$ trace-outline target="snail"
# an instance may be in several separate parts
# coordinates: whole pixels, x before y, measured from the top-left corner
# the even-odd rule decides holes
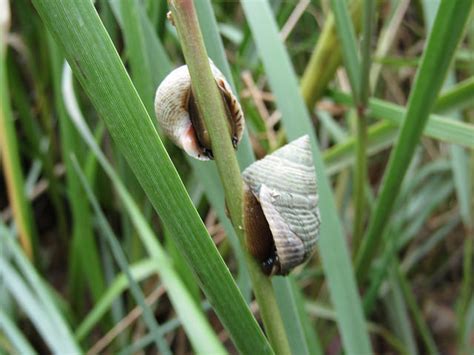
[[[156,91],[155,102],[155,111],[157,119],[165,134],[178,146],[185,150],[187,154],[200,160],[208,160],[213,159],[213,155],[210,138],[203,119],[200,115],[191,85],[191,78],[186,64],[172,71],[161,83]],[[212,72],[224,102],[231,140],[235,149],[241,139],[244,131],[244,116],[241,107],[224,76],[209,58]]]
[[[244,226],[246,237],[246,245],[251,255],[261,264],[262,272],[267,275],[286,275],[295,267],[305,262],[312,254],[315,248],[319,233],[320,223],[316,177],[312,156],[309,137],[305,135],[275,151],[271,154],[249,166],[242,174],[244,182]]]

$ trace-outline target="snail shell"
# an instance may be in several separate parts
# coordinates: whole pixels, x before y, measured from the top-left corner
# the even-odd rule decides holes
[[[164,132],[175,144],[183,149],[191,156],[200,160],[208,160],[213,158],[211,143],[209,135],[198,109],[191,85],[191,78],[186,64],[172,71],[161,83],[156,91],[155,102],[155,111],[158,122]],[[242,137],[244,129],[244,117],[241,107],[224,76],[211,60],[209,60],[212,72],[224,102],[230,135],[235,149]]]
[[[309,137],[306,135],[277,150],[263,159],[252,164],[243,172],[244,188],[244,226],[246,234],[246,242],[249,252],[261,263],[262,271],[268,275],[286,275],[295,267],[306,261],[314,251],[320,228],[320,215],[318,207],[318,201],[316,177],[312,156]]]

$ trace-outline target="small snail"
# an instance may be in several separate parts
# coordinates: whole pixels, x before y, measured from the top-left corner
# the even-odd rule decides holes
[[[306,261],[312,255],[319,234],[320,218],[318,203],[316,176],[312,156],[309,137],[305,135],[251,165],[243,172],[244,188],[244,226],[246,234],[246,243],[250,253],[261,263],[262,271],[267,275],[286,275],[295,267]]]
[[[210,138],[203,119],[200,115],[192,89],[188,67],[184,65],[172,71],[162,82],[157,89],[155,99],[155,111],[158,121],[164,132],[174,143],[183,149],[191,156],[200,160],[206,160],[213,159],[213,155]],[[230,134],[235,149],[243,134],[244,128],[244,117],[241,107],[224,76],[209,58],[212,72],[224,102]]]

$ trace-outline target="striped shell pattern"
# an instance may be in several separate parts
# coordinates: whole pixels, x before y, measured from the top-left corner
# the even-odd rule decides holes
[[[281,148],[261,160],[254,163],[243,172],[243,179],[246,185],[247,194],[249,191],[253,196],[244,196],[244,223],[246,231],[246,243],[250,253],[261,263],[263,272],[270,275],[286,275],[295,267],[306,261],[313,253],[319,233],[320,225],[316,177],[312,156],[309,137],[305,135]],[[266,240],[265,232],[264,228],[269,228],[270,241]],[[254,196],[260,206],[256,207],[252,200]],[[266,220],[262,222],[255,219],[261,219],[261,211]],[[263,223],[269,226],[256,226]]]

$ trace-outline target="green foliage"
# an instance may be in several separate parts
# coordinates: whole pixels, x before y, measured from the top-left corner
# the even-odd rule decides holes
[[[244,0],[240,2],[174,0],[66,0],[0,1],[0,353],[133,353],[138,352],[323,354],[327,352],[362,353],[469,353],[474,326],[473,280],[474,246],[474,66],[471,53],[474,47],[472,0],[407,1],[294,1]],[[310,134],[317,176],[321,227],[316,256],[286,277],[266,278],[246,251],[241,212],[241,171],[271,151],[304,134]],[[165,136],[154,118],[153,96],[157,86],[172,69],[186,62],[190,67],[193,89],[211,136],[216,159],[210,163],[188,158]],[[247,127],[236,154],[228,139],[221,101],[210,74],[206,54],[226,76],[245,112]],[[174,26],[167,18],[167,10],[173,10]]]

